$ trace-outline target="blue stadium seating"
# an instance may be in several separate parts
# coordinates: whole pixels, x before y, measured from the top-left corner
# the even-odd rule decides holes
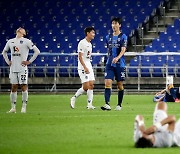
[[[154,52],[152,51],[163,52],[167,51],[171,52],[175,52],[180,51],[180,43],[179,41],[180,37],[179,32],[180,34],[180,18],[174,21],[174,25],[170,25],[168,26],[166,31],[165,32],[161,32],[158,39],[153,40],[152,45],[147,46],[145,49],[145,51],[149,51]]]
[[[1,2],[0,9],[1,16],[0,29],[2,42],[0,48],[1,48],[5,45],[6,37],[11,38],[14,32],[17,27],[22,26],[26,28],[29,34],[29,37],[35,42],[42,52],[59,52],[59,50],[64,50],[65,53],[70,53],[77,48],[77,43],[76,37],[78,36],[81,40],[84,36],[83,31],[84,27],[92,25],[99,31],[93,43],[97,44],[94,50],[95,53],[98,49],[101,52],[106,52],[106,50],[102,50],[101,46],[98,42],[98,38],[102,37],[104,38],[111,29],[110,20],[112,16],[121,16],[123,20],[122,31],[128,35],[137,28],[139,23],[143,23],[146,17],[151,15],[153,9],[157,8],[163,0],[155,0],[141,1],[137,0],[133,1],[129,0],[113,1],[99,1],[89,0],[91,1],[81,0],[75,1],[71,0],[67,1],[57,0],[52,1],[46,0],[40,0],[42,1],[34,0],[30,1],[20,0],[10,1],[8,5],[7,5],[6,1]],[[56,44],[60,42],[60,46]]]
[[[48,56],[40,55],[39,55],[33,63],[32,66],[33,64],[33,69],[32,67],[35,76],[38,77],[45,77],[46,75],[47,70],[46,67],[48,63]],[[36,67],[37,66],[39,67]]]
[[[138,70],[137,69],[140,64],[139,59],[140,58],[136,57],[132,59],[131,60],[129,66],[130,67],[128,71],[128,76],[131,77],[138,77]]]
[[[42,1],[34,0],[29,1],[23,0],[12,1],[8,0],[0,2],[0,27],[1,39],[0,46],[1,52],[7,40],[15,36],[15,30],[20,26],[25,27],[28,33],[28,37],[35,43],[42,53],[48,52],[48,54],[55,53],[63,53],[59,57],[57,56],[40,55],[32,65],[32,69],[30,69],[30,74],[33,74],[38,77],[41,76],[53,76],[56,66],[60,66],[63,67],[57,70],[58,75],[66,77],[70,75],[73,76],[77,76],[77,59],[72,56],[62,55],[67,53],[70,54],[76,52],[78,42],[84,38],[84,28],[87,26],[94,26],[96,30],[96,36],[94,40],[92,40],[93,48],[93,52],[98,53],[106,53],[105,36],[111,32],[111,27],[110,20],[112,16],[121,16],[123,21],[122,26],[122,31],[129,36],[133,31],[137,29],[139,24],[144,22],[147,16],[151,16],[152,11],[158,8],[161,3],[166,0],[149,0],[145,1],[135,0],[120,0],[108,1],[104,0],[100,1],[90,0],[70,0],[66,1],[60,0],[40,0]],[[165,50],[176,51],[180,49],[179,38],[179,20],[176,20],[173,26],[169,26],[166,33],[162,33],[159,40],[154,40],[151,47],[146,47],[145,51],[156,51],[160,52]],[[129,68],[129,76],[137,76],[137,69],[133,68]],[[98,65],[101,60],[100,57],[93,57],[92,61],[93,65]],[[141,68],[142,76],[149,76],[149,70]],[[131,61],[129,66],[138,66],[138,62],[133,62]],[[166,38],[166,40],[171,40],[170,43],[164,42],[161,38]],[[143,61],[142,66],[149,66],[150,63],[146,64]],[[75,66],[71,69],[64,68],[68,66]],[[5,66],[1,62],[0,66]],[[42,68],[36,68],[36,66],[40,66]],[[55,68],[47,68],[51,66]]]

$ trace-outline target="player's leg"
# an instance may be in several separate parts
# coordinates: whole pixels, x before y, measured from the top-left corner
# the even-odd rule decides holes
[[[12,84],[11,87],[10,99],[11,103],[11,109],[7,112],[10,113],[16,113],[16,109],[17,95],[18,84]]]
[[[90,80],[89,82],[89,86],[87,92],[87,109],[94,109],[96,108],[92,105],[93,99],[93,92],[94,84],[94,80]]]
[[[105,105],[100,108],[103,110],[111,110],[111,108],[109,104],[110,102],[111,92],[112,88],[112,84],[113,80],[111,79],[105,79],[105,89],[104,93]]]
[[[12,73],[12,71],[9,75],[11,86],[10,100],[11,102],[11,109],[6,113],[16,113],[16,109],[17,95],[18,84],[17,73]]]
[[[124,93],[124,89],[123,82],[125,79],[125,68],[118,67],[117,66],[116,71],[115,73],[117,82],[118,96],[118,103],[115,109],[116,110],[121,110],[122,108],[122,104]]]
[[[166,103],[164,102],[158,102],[155,107],[155,109],[153,115],[153,124],[155,124],[161,121],[166,118],[167,118],[168,114],[167,116],[167,112],[168,108]],[[162,127],[161,126],[161,130],[167,130],[167,127],[169,126],[165,125]]]
[[[18,73],[19,83],[21,85],[22,95],[22,106],[21,113],[26,113],[26,108],[28,100],[28,85],[27,87],[28,79],[28,71],[27,70],[23,70],[25,71],[23,72]]]
[[[105,101],[105,105],[100,108],[103,110],[111,110],[111,108],[109,104],[110,102],[111,92],[112,88],[112,84],[114,77],[114,68],[112,66],[108,65],[106,65],[105,72],[105,82],[104,80],[105,84],[104,97]]]
[[[89,69],[90,73],[89,74],[89,83],[87,93],[87,109],[94,109],[96,108],[92,105],[93,103],[93,95],[94,83],[95,79],[93,69]]]
[[[118,103],[115,109],[116,110],[121,110],[122,108],[122,102],[124,94],[124,92],[123,81],[119,81],[121,82],[117,82],[118,94]]]
[[[81,80],[82,86],[82,87],[78,89],[73,97],[71,97],[70,104],[71,108],[74,109],[75,107],[75,103],[77,98],[83,94],[84,92],[88,90],[88,84],[89,86],[88,79],[88,75],[87,77],[83,70],[78,70],[78,73]]]
[[[74,96],[71,97],[70,104],[71,108],[73,108],[74,110],[75,106],[75,102],[78,97],[84,93],[84,91],[83,86],[77,90]]]
[[[26,113],[26,108],[28,100],[28,90],[26,89],[28,89],[26,84],[22,84],[21,86],[22,92],[22,106],[21,113]]]
[[[176,97],[175,101],[176,103],[180,103],[180,88],[179,86],[176,90]]]
[[[174,139],[175,145],[180,147],[180,119],[176,122],[174,132]]]

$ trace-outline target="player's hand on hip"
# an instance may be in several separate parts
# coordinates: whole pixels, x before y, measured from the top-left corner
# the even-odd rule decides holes
[[[10,61],[9,64],[10,67],[12,65],[12,61]]]
[[[84,70],[86,74],[89,74],[90,73],[88,68],[86,67],[85,66]]]
[[[31,63],[28,61],[22,61],[21,65],[24,66],[29,65]]]

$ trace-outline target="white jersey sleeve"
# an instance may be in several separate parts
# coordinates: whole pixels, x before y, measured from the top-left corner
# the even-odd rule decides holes
[[[78,54],[79,52],[84,53],[85,49],[84,48],[83,42],[81,40],[78,45]]]
[[[31,40],[27,39],[27,41],[26,42],[29,49],[32,50],[34,45]]]
[[[9,65],[10,62],[8,56],[7,57],[7,52],[8,52],[10,48],[9,45],[9,41],[8,41],[5,46],[2,53],[5,60],[8,65]]]
[[[9,51],[10,47],[9,46],[9,41],[8,41],[5,46],[3,50],[3,51],[7,51],[5,52]]]

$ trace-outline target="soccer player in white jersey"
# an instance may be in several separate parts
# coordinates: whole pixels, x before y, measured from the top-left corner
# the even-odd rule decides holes
[[[39,49],[28,39],[23,37],[27,36],[26,35],[26,33],[25,29],[20,27],[16,31],[16,37],[8,41],[5,46],[2,53],[4,58],[6,62],[10,67],[10,72],[9,76],[11,85],[12,83],[10,96],[11,104],[11,109],[7,112],[10,113],[16,113],[16,106],[17,96],[18,84],[22,85],[21,86],[22,92],[22,107],[21,111],[22,113],[26,113],[26,107],[28,99],[28,89],[27,85],[28,81],[28,70],[27,65],[31,64],[36,58],[40,52]],[[35,52],[34,53],[30,60],[27,60],[29,52],[29,50],[33,50]],[[10,61],[6,53],[10,50],[11,52],[11,59]]]
[[[180,121],[179,119],[176,123],[176,119],[175,116],[168,116],[167,113],[167,104],[164,102],[158,102],[155,108],[155,110],[153,116],[153,126],[149,127],[150,128],[145,129],[144,121],[144,117],[140,115],[138,115],[136,116],[134,126],[135,124],[134,134],[134,138],[135,146],[139,148],[152,147],[159,147],[157,148],[163,147],[180,146]]]
[[[70,105],[73,110],[75,107],[75,102],[78,97],[86,91],[87,93],[87,109],[94,109],[96,108],[92,105],[93,99],[93,91],[94,83],[95,79],[93,70],[92,65],[90,61],[91,58],[92,48],[91,40],[94,39],[95,35],[95,29],[92,27],[86,27],[84,31],[85,33],[85,38],[79,42],[78,47],[78,73],[80,77],[82,85],[83,86],[79,89],[77,91],[73,97],[71,98]]]

